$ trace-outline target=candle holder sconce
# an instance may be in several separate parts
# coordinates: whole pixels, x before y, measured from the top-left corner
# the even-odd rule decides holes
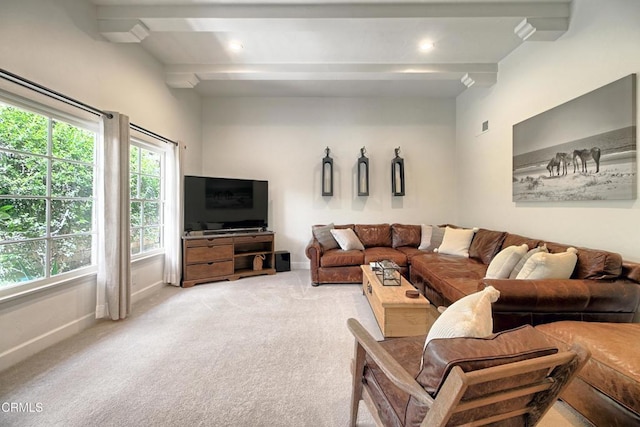
[[[363,146],[360,150],[360,157],[358,158],[357,169],[357,182],[358,196],[369,196],[369,159],[365,156],[366,150]]]
[[[393,158],[391,163],[392,187],[392,192],[393,196],[405,196],[405,185],[404,164],[404,160],[399,155],[400,147],[394,148],[395,154],[395,158]]]
[[[326,147],[325,152],[325,156],[322,160],[322,196],[333,196],[333,160],[330,156],[330,151],[329,147]]]

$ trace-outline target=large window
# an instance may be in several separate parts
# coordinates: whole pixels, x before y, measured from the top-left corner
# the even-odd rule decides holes
[[[94,192],[96,133],[88,124],[68,118],[62,119],[41,111],[30,110],[0,101],[0,288],[52,277],[92,265],[94,261],[93,243],[96,237],[94,215],[95,198]]]
[[[161,150],[132,139],[130,151],[131,226],[131,254],[136,255],[154,251],[163,247],[163,231],[164,223],[163,219],[164,205],[164,169],[165,153]]]

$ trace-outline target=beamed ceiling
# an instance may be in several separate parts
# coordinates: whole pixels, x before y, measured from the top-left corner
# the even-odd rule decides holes
[[[164,66],[166,84],[171,87],[194,90],[205,96],[412,96],[455,97],[463,91],[492,86],[499,78],[499,62],[524,43],[552,43],[568,29],[571,9],[570,0],[416,1],[399,2],[385,1],[318,2],[306,1],[235,1],[231,2],[196,0],[92,0],[97,5],[98,31],[112,43],[137,43]],[[426,42],[434,46],[423,51],[419,45]]]

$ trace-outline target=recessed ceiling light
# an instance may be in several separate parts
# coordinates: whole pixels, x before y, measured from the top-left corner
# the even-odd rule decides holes
[[[241,42],[239,41],[231,41],[228,46],[231,51],[238,52],[242,50],[243,48],[243,46]]]
[[[419,49],[424,52],[429,51],[434,48],[434,43],[429,41],[421,41],[419,45]]]

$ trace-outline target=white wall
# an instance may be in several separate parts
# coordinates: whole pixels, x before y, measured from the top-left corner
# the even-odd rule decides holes
[[[640,57],[638,50],[640,43],[640,2],[633,0],[616,0],[604,2],[597,0],[575,0],[569,31],[555,42],[526,42],[498,65],[500,69],[498,83],[490,89],[471,89],[458,97],[456,106],[457,120],[456,146],[459,159],[457,197],[460,223],[510,231],[542,239],[619,252],[627,260],[640,261],[640,204],[637,200],[541,203],[512,203],[511,165],[512,161],[512,126],[517,123],[630,74],[640,72]],[[490,132],[477,136],[484,120],[490,121]]]
[[[144,52],[140,46],[112,44],[102,39],[96,29],[96,7],[83,0],[3,0],[0,4],[0,55],[2,68],[101,109],[117,111],[129,115],[131,122],[170,138],[183,141],[187,146],[185,158],[186,173],[200,173],[201,155],[201,105],[199,97],[190,91],[170,90],[165,84],[161,65]],[[95,276],[0,305],[0,319],[3,327],[0,336],[0,369],[74,333],[92,323],[95,309]],[[132,269],[134,300],[162,283],[162,255],[149,259],[135,262]]]
[[[304,250],[311,237],[311,225],[323,223],[436,223],[454,220],[454,197],[456,168],[454,156],[455,110],[454,100],[406,98],[399,99],[311,98],[211,98],[203,100],[203,173],[208,176],[260,179],[268,179],[270,196],[269,227],[276,232],[276,250],[290,250],[293,267],[309,268]],[[355,185],[355,168],[361,146],[366,147],[370,163],[370,197],[358,197]],[[398,145],[405,160],[406,197],[391,196],[391,160]],[[334,197],[326,198],[321,197],[321,161],[326,146],[330,147],[335,169]]]

